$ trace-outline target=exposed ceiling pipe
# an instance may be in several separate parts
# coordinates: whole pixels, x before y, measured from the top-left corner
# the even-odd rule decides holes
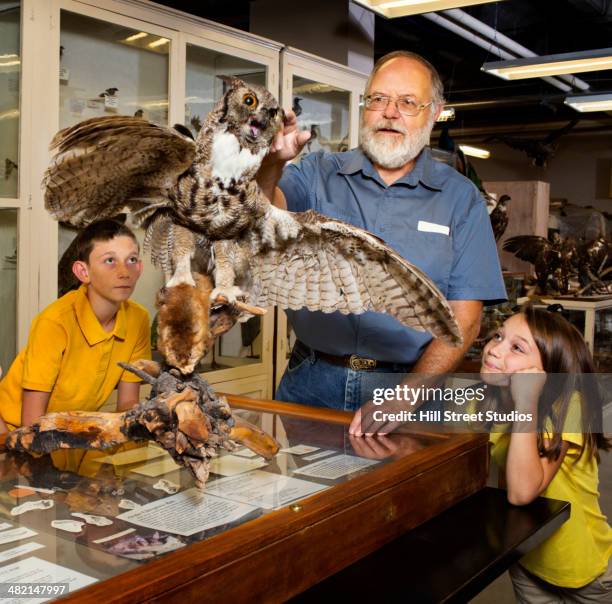
[[[491,53],[496,55],[503,59],[515,59],[515,56],[493,44],[491,41],[486,40],[472,32],[462,27],[450,20],[436,13],[426,13],[419,15],[425,18],[477,45]],[[543,77],[542,79],[550,84],[563,91],[568,92],[572,91],[571,87],[559,81],[553,77]]]
[[[537,57],[538,55],[509,37],[470,15],[461,9],[443,10],[443,14],[451,17],[455,20],[486,36],[494,42],[516,53],[521,57]],[[585,91],[590,89],[589,84],[572,74],[566,75],[559,75],[558,78],[579,89]]]

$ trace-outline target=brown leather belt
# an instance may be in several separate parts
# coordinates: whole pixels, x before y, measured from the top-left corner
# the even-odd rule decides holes
[[[362,357],[358,355],[335,355],[312,349],[301,342],[297,341],[294,346],[294,350],[299,350],[306,354],[312,353],[315,357],[331,364],[350,368],[356,371],[366,371],[376,369],[397,369],[405,364],[384,361],[380,361],[373,359]],[[410,365],[404,365],[408,368]]]

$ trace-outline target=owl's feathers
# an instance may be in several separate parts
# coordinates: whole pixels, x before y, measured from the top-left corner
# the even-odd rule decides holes
[[[211,297],[233,300],[245,293],[254,304],[358,314],[367,310],[387,312],[406,325],[457,344],[462,338],[449,305],[430,279],[377,238],[357,227],[311,212],[293,214],[273,207],[261,191],[254,177],[285,117],[273,96],[262,87],[252,86],[233,78],[227,92],[206,119],[195,142],[179,132],[132,117],[93,118],[57,133],[51,145],[58,150],[44,178],[46,206],[55,218],[81,227],[96,219],[110,217],[128,208],[147,231],[144,243],[150,248],[153,262],[174,275],[167,286],[193,282],[189,267],[190,259],[197,261],[196,270],[214,276],[215,288]]]

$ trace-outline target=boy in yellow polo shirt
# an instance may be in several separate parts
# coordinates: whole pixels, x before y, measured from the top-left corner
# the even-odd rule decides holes
[[[129,299],[142,271],[138,243],[132,231],[124,225],[110,219],[90,224],[79,236],[72,271],[82,284],[78,290],[69,292],[50,305],[34,319],[26,348],[19,353],[0,385],[0,431],[30,424],[49,411],[98,410],[117,386],[117,411],[125,410],[139,401],[139,378],[117,366],[118,361],[129,362],[150,358],[149,316],[146,310]]]

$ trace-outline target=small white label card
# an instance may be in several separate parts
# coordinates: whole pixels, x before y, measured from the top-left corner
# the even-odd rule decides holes
[[[275,509],[295,500],[300,499],[327,488],[328,486],[259,470],[236,477],[219,479],[206,489],[208,493],[232,500],[246,503],[267,509]]]
[[[423,232],[427,232],[438,233],[443,234],[448,236],[450,232],[449,226],[429,222],[421,220],[419,220],[417,226],[417,230]]]
[[[28,538],[38,534],[34,531],[26,527],[21,526],[16,528],[4,531],[0,535],[0,544],[4,544],[13,542]]]
[[[263,458],[259,457],[255,459],[251,459],[239,457],[232,455],[225,455],[211,461],[210,467],[210,471],[215,474],[223,476],[231,476],[244,473],[250,471],[266,466],[267,462]]]
[[[67,583],[69,593],[98,581],[98,579],[42,559],[33,556],[0,568],[0,583]],[[20,604],[30,604],[44,602],[55,598],[56,596],[47,597],[21,598],[17,600]],[[7,599],[2,601],[16,601],[12,598]]]
[[[0,553],[0,563],[22,555],[45,547],[44,545],[39,543],[33,542],[27,542],[29,543],[22,544],[1,552]]]
[[[0,531],[1,531],[5,529],[10,528],[13,526],[9,523],[4,522],[0,522]]]
[[[179,535],[187,536],[235,521],[256,509],[252,506],[238,503],[217,497],[208,492],[204,493],[195,487],[172,496],[166,497],[121,514],[117,518],[136,525]]]
[[[257,453],[247,448],[243,448],[232,452],[232,454],[238,456],[242,457],[249,458],[257,457],[259,455]]]
[[[306,476],[333,480],[370,466],[378,464],[378,461],[356,457],[344,454],[341,454],[318,461],[298,469],[294,470],[294,474],[301,474]]]
[[[314,460],[329,456],[337,453],[337,451],[331,450],[323,450],[323,451],[302,457],[303,460],[308,461],[314,461]]]
[[[285,453],[296,455],[302,455],[316,451],[320,450],[318,447],[310,446],[301,444],[290,447],[280,449],[280,452]]]

